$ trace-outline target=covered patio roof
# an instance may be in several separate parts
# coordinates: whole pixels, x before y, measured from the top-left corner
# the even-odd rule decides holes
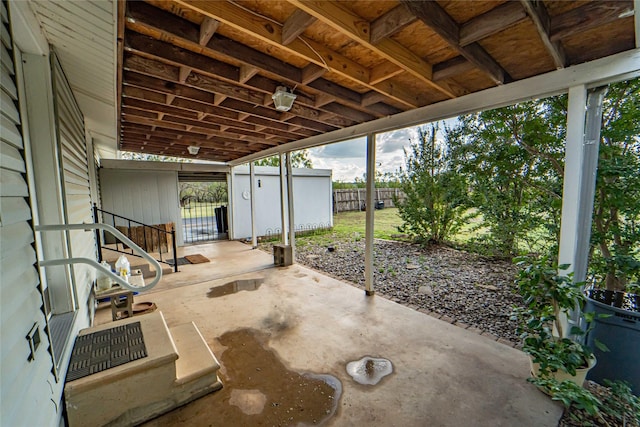
[[[606,83],[640,67],[638,1],[452,1],[364,0],[342,1],[273,0],[223,1],[171,0],[82,2],[56,2],[37,0],[29,2],[48,38],[57,51],[85,117],[87,130],[103,157],[116,157],[116,149],[240,164],[263,156],[408,126],[568,90],[572,86],[601,80]],[[297,96],[289,112],[275,110],[272,95],[282,85]],[[201,147],[197,155],[188,154],[187,146]],[[603,66],[594,71],[594,61]]]

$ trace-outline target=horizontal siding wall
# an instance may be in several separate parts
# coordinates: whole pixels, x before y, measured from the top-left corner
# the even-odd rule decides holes
[[[293,169],[294,206],[294,217],[296,231],[305,231],[320,228],[327,228],[333,226],[332,207],[331,178],[330,171],[324,170],[317,170]],[[255,181],[256,223],[256,232],[258,236],[274,236],[281,233],[280,183],[278,168],[262,167],[256,167]],[[232,211],[234,232],[233,239],[239,239],[251,237],[251,224],[250,181],[247,168],[236,167],[232,190],[234,194]]]
[[[2,2],[2,45],[0,49],[0,79],[2,107],[0,118],[0,301],[2,305],[0,312],[0,334],[2,341],[0,348],[1,371],[0,426],[50,425],[57,420],[57,405],[52,402],[52,385],[56,383],[52,373],[52,359],[48,352],[49,344],[46,332],[46,323],[42,307],[43,303],[34,247],[34,234],[31,224],[30,194],[25,178],[26,168],[16,85],[16,70],[14,66],[6,4]],[[29,361],[30,350],[26,336],[35,324],[39,330],[41,342],[36,352],[34,360]]]
[[[93,218],[89,168],[94,166],[88,161],[93,159],[93,152],[88,157],[83,115],[78,107],[57,57],[52,54],[52,75],[54,79],[54,94],[57,117],[57,131],[60,148],[63,177],[66,221],[71,224],[92,223]],[[79,307],[82,311],[86,310],[87,302],[91,292],[91,285],[95,276],[93,268],[83,264],[73,265],[73,270]],[[69,231],[71,256],[96,259],[96,244],[93,232],[77,231]]]
[[[101,168],[99,177],[101,188],[102,208],[106,211],[149,225],[175,222],[177,243],[182,245],[182,228],[178,195],[178,176],[176,171],[125,170]],[[128,226],[123,222],[116,222],[116,225]],[[111,225],[111,219],[109,215],[106,221]]]

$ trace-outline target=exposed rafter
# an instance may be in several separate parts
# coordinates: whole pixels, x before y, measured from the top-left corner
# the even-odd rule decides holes
[[[526,13],[522,6],[516,2],[510,1],[493,9],[470,20],[460,26],[459,35],[459,42],[461,46],[465,46],[502,31],[522,21],[526,18]]]
[[[306,29],[316,21],[316,18],[299,9],[297,9],[287,20],[283,25],[282,34],[282,39],[281,43],[284,45],[290,44],[293,40],[303,33]]]
[[[200,26],[199,45],[206,46],[218,28],[220,24],[220,22],[214,19],[208,18],[210,17],[205,17],[202,22]]]
[[[143,3],[136,2],[130,6],[129,11],[135,21],[127,23],[128,28],[154,38],[143,37],[134,33],[127,37],[128,48],[153,58],[161,58],[176,64],[187,64],[203,73],[234,82],[240,82],[239,69],[219,60],[197,53],[202,52],[218,58],[244,62],[247,66],[259,69],[260,73],[272,77],[271,81],[266,78],[254,78],[251,83],[254,88],[270,95],[283,80],[291,85],[308,84],[325,73],[327,69],[311,63],[302,70],[283,64],[261,53],[223,38],[215,38],[205,49],[194,42],[195,28],[190,32],[180,19],[164,13],[156,14],[156,19],[153,25],[146,22],[151,15],[151,7]],[[344,97],[331,90],[325,94],[335,97],[337,102],[356,109],[360,106],[360,98]],[[178,45],[178,47],[160,40],[169,40]],[[402,88],[394,88],[397,93],[401,92]],[[306,105],[314,105],[313,99]],[[304,102],[304,98],[300,98],[297,102]]]
[[[575,0],[532,0],[508,1],[476,0],[471,8],[458,1],[408,1],[372,3],[368,0],[289,0],[285,2],[219,0],[214,2],[202,0],[118,0],[118,94],[119,142],[121,148],[149,153],[192,157],[186,152],[189,145],[202,147],[197,158],[233,162],[333,138],[352,136],[378,119],[376,129],[389,129],[399,112],[418,121],[439,116],[469,99],[466,94],[553,70],[557,67],[571,66],[634,48],[633,0],[586,2]],[[297,97],[288,113],[274,109],[272,95],[278,86],[287,86]],[[488,90],[481,96],[503,97],[508,92]],[[429,105],[417,116],[410,110]]]
[[[503,84],[508,76],[502,68],[478,43],[474,43],[464,46],[460,46],[460,29],[457,23],[447,13],[444,9],[435,2],[428,1],[422,2],[411,0],[399,0],[419,19],[444,39],[448,44],[459,52],[464,57],[478,68],[484,72],[497,84]]]
[[[287,45],[282,45],[282,27],[266,19],[261,18],[235,5],[224,1],[218,2],[211,2],[203,0],[175,0],[182,6],[216,19],[237,30],[251,35],[261,41],[283,49],[290,54],[295,55],[308,61],[330,69],[341,76],[380,92],[395,100],[411,107],[415,107],[422,104],[419,97],[407,90],[400,88],[392,90],[386,85],[371,85],[369,81],[369,70],[359,64],[332,50],[312,40],[300,36]]]
[[[520,0],[522,5],[534,23],[542,41],[545,47],[553,59],[554,63],[558,69],[564,68],[566,61],[566,56],[562,45],[557,41],[552,41],[550,35],[550,18],[545,6],[541,2],[533,0]]]
[[[371,50],[435,89],[451,98],[455,98],[458,94],[446,84],[436,84],[432,79],[432,66],[410,50],[389,38],[381,38],[375,45],[370,42],[370,23],[356,15],[344,6],[336,2],[327,0],[323,1],[287,0],[292,4],[308,13]]]
[[[629,17],[634,9],[632,0],[620,0],[618,1],[594,1],[554,17],[551,19],[550,28],[551,40],[556,41],[605,24],[617,21],[623,17]]]

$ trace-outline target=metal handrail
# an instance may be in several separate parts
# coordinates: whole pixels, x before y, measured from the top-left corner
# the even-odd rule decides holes
[[[107,224],[99,223],[86,223],[82,224],[64,224],[42,225],[36,225],[35,230],[39,232],[54,231],[67,231],[76,230],[89,231],[97,229],[108,231],[134,249],[154,267],[156,275],[152,282],[144,286],[133,286],[119,276],[114,274],[109,270],[94,260],[89,258],[68,258],[39,261],[39,265],[44,267],[62,265],[70,265],[80,263],[88,264],[100,271],[111,276],[113,280],[123,287],[130,290],[138,292],[143,292],[151,289],[159,282],[162,277],[162,269],[159,263],[152,257],[127,237],[115,228]]]
[[[160,241],[160,232],[171,236],[173,255],[173,264],[174,272],[178,272],[177,248],[175,226],[173,226],[171,232],[158,227],[150,225],[101,209],[94,202],[93,210],[94,223],[101,223],[98,213],[101,213],[104,221],[106,215],[111,215],[113,228],[116,226],[116,218],[128,222],[127,235],[130,238],[131,227],[132,223],[142,227],[143,233],[143,243],[145,252],[149,250],[147,246],[147,228],[151,233],[152,240],[154,230],[158,238],[158,244],[159,262],[165,263],[171,265],[170,260],[163,260],[162,245]],[[98,261],[102,261],[102,254],[101,250],[105,249],[121,253],[129,254],[135,256],[139,256],[134,253],[119,249],[120,240],[116,240],[115,249],[107,246],[102,246],[100,233],[96,230],[96,239],[100,250],[98,253]],[[167,246],[167,254],[170,252]]]

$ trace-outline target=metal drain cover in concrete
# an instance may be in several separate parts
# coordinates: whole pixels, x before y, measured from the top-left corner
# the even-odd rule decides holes
[[[147,357],[147,353],[141,328],[140,322],[136,322],[77,337],[72,353],[66,380],[68,382],[90,375],[142,358]]]

